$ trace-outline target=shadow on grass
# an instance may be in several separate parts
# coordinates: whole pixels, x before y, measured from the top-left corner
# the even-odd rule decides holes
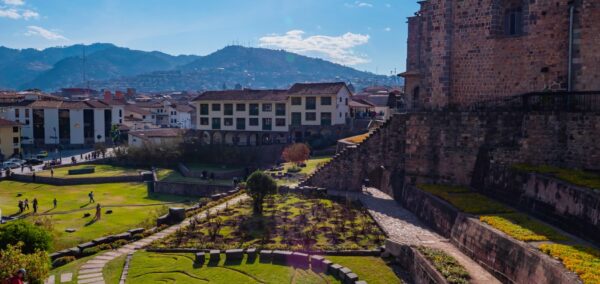
[[[241,265],[242,263],[242,259],[232,259],[226,258],[225,262],[224,263],[225,266],[234,266]]]

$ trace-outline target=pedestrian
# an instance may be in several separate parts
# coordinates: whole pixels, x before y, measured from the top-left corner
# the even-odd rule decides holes
[[[51,171],[51,176],[53,179],[54,172],[53,168],[51,168],[50,173]]]
[[[83,155],[84,154],[80,153],[80,160],[83,160]]]
[[[99,204],[97,204],[96,208],[95,221],[99,221],[101,218],[101,205]]]
[[[36,173],[34,172],[32,172],[32,181],[35,182],[36,180]]]
[[[37,198],[34,198],[32,202],[34,213],[34,214],[37,213],[38,207],[38,203]]]
[[[10,278],[8,283],[11,284],[23,284],[24,282],[26,271],[24,268],[22,268],[17,271],[17,273],[11,278]]]
[[[57,208],[57,200],[55,197],[53,200],[53,204],[54,208]]]
[[[22,200],[19,200],[18,202],[19,214],[23,212],[24,210],[24,204]]]
[[[25,165],[23,164],[21,164],[21,173],[23,173]]]
[[[88,193],[89,199],[89,203],[93,203],[95,202],[94,198],[94,194],[93,191],[90,191],[89,195]]]
[[[24,202],[24,206],[25,210],[29,210],[29,202],[27,198],[26,198]]]

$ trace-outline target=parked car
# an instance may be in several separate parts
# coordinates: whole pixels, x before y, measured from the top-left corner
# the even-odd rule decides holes
[[[21,167],[19,164],[12,162],[6,162],[2,163],[2,170],[11,169],[13,169]]]
[[[48,152],[46,151],[41,151],[37,154],[37,158],[40,159],[42,159],[48,157]]]
[[[30,158],[32,159],[27,159],[25,164],[28,165],[34,166],[43,164],[43,160],[36,158]]]
[[[25,162],[27,161],[16,158],[12,158],[6,161],[7,162],[11,162],[15,163],[19,165],[21,165],[25,164]]]

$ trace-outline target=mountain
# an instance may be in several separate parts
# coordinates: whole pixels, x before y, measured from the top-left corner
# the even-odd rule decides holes
[[[174,56],[159,52],[149,52],[133,50],[108,44],[95,44],[86,46],[86,74],[90,86],[97,89],[107,88],[114,89],[135,88],[143,92],[220,89],[237,87],[260,88],[285,88],[296,82],[346,81],[358,87],[368,86],[376,84],[389,85],[398,84],[397,78],[372,74],[323,60],[300,55],[280,50],[234,46],[229,46],[206,56],[183,55]],[[32,49],[18,50],[0,47],[0,88],[10,88],[14,89],[35,88],[50,91],[64,87],[83,86],[83,62],[82,58],[83,46],[77,45],[61,48],[51,48],[40,51]]]

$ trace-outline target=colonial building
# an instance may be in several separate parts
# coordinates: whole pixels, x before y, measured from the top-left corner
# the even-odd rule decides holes
[[[189,129],[193,128],[192,116],[194,115],[195,109],[191,106],[183,103],[166,100],[159,101],[137,102],[134,106],[145,110],[151,113],[155,120],[154,124],[155,124],[161,127],[180,128]]]
[[[293,141],[300,141],[313,134],[334,135],[341,131],[346,126],[349,115],[349,107],[350,91],[344,82],[332,83],[295,84],[288,90],[256,90],[246,89],[240,90],[210,91],[200,94],[193,102],[196,108],[197,129],[202,131],[202,136],[205,143],[248,145],[279,143],[287,143]]]
[[[405,85],[409,105],[416,107],[436,108],[450,105],[463,106],[479,101],[538,91],[566,90],[573,91],[600,90],[600,52],[596,51],[600,43],[600,1],[595,0],[551,1],[509,0],[469,0],[463,1],[441,0],[420,1],[421,9],[408,20],[409,31],[408,42],[407,71],[401,74],[406,80]]]
[[[0,161],[3,161],[8,158],[14,155],[17,155],[21,153],[21,125],[13,121],[2,119],[0,119]]]
[[[26,145],[44,146],[49,145],[58,145],[71,146],[90,145],[110,141],[112,126],[123,123],[123,104],[117,101],[108,102],[95,100],[81,101],[64,101],[54,97],[39,96],[35,97],[27,96],[14,99],[9,93],[4,101],[4,95],[0,95],[0,118],[21,124],[21,144]]]
[[[128,145],[131,147],[140,147],[146,145],[157,145],[166,144],[175,145],[183,141],[184,131],[186,130],[171,128],[165,128],[161,129],[152,129],[136,131],[130,131],[128,134]]]

